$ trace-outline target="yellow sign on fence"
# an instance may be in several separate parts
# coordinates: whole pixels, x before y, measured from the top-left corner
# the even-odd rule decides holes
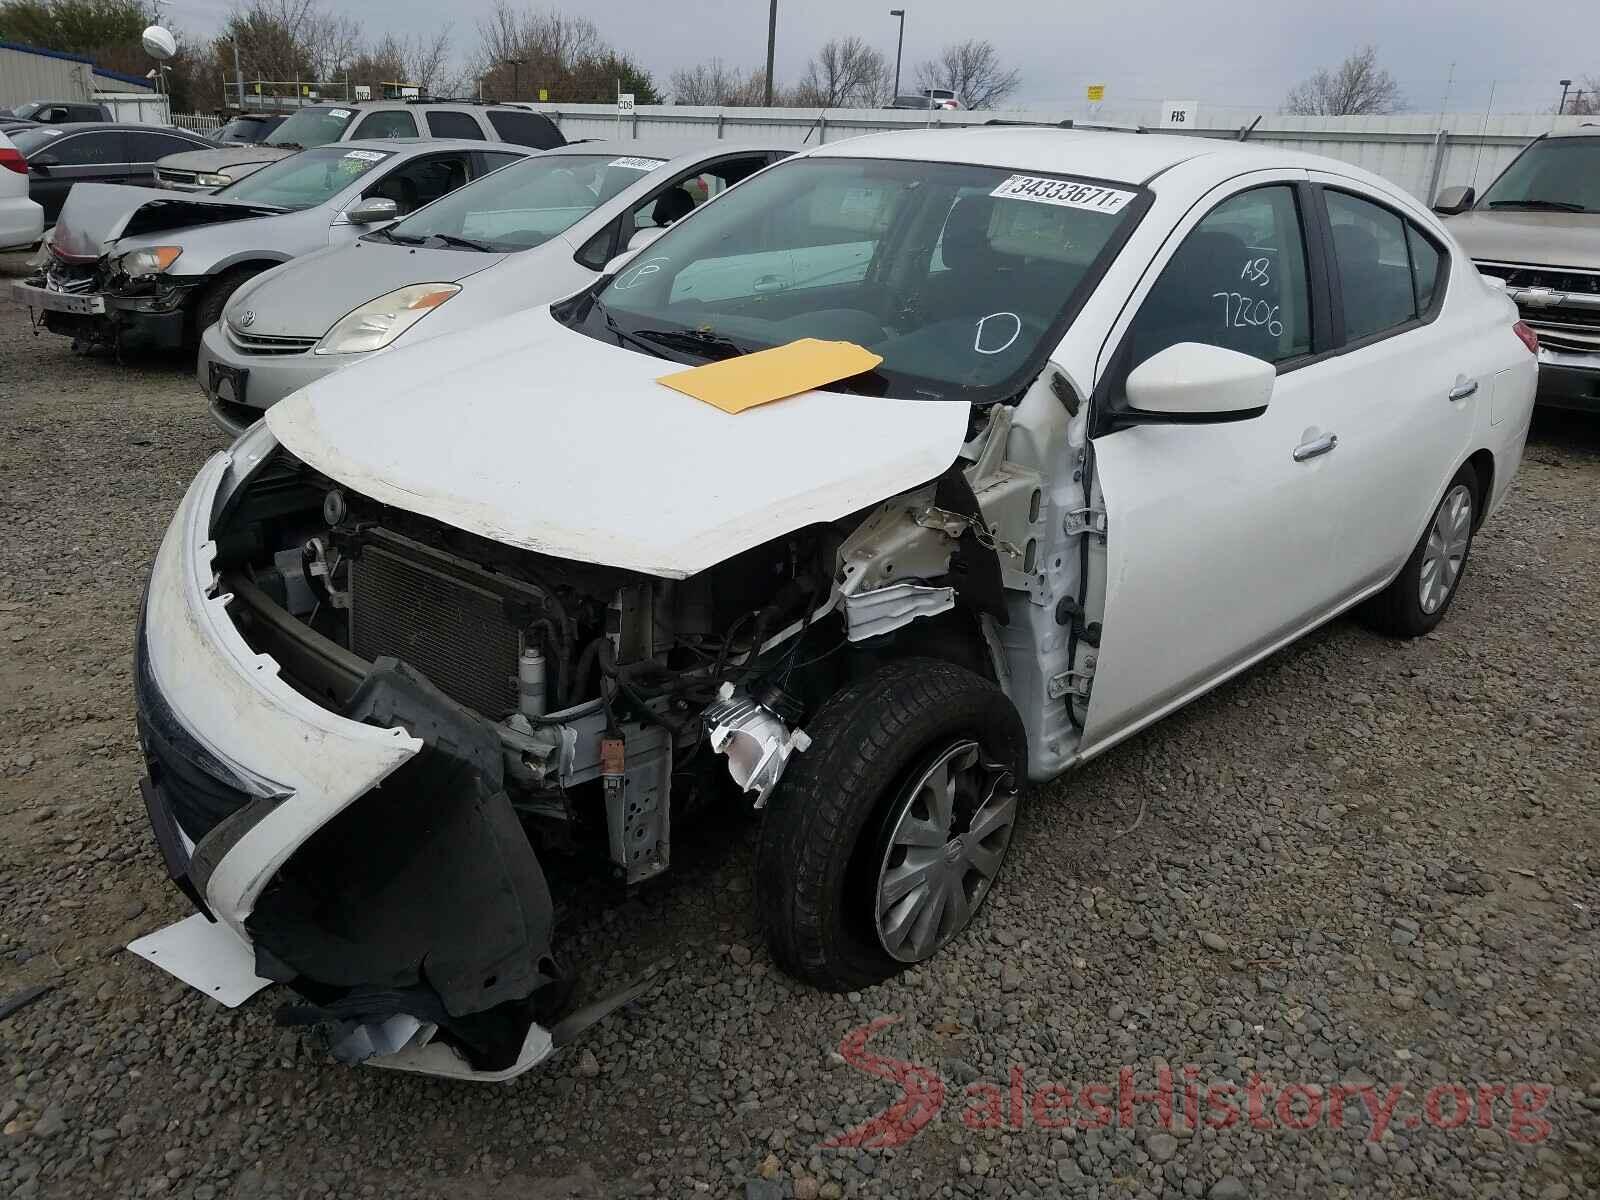
[[[1105,85],[1101,84],[1093,84],[1087,86],[1086,93],[1088,102],[1099,102],[1103,101],[1105,93]]]

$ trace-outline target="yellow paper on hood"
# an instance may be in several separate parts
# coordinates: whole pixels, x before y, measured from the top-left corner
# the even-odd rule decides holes
[[[658,378],[658,382],[731,414],[820,387],[874,369],[883,362],[881,357],[854,343],[806,338],[778,347],[710,363]]]

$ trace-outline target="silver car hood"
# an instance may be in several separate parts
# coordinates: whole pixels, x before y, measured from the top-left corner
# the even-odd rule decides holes
[[[51,243],[57,253],[66,259],[97,260],[110,244],[122,238],[280,213],[281,209],[147,187],[78,182],[71,188],[59,215]]]
[[[1476,210],[1446,219],[1445,226],[1473,260],[1600,270],[1600,214],[1501,210],[1494,211]]]
[[[215,149],[184,152],[163,157],[157,164],[158,168],[205,173],[217,173],[227,167],[239,164],[264,164],[285,158],[295,152],[286,148],[262,145],[219,146]]]
[[[966,437],[971,405],[964,401],[927,401],[812,391],[731,415],[658,383],[659,377],[685,368],[565,329],[541,306],[475,328],[386,352],[327,375],[267,410],[266,425],[287,451],[323,474],[373,499],[509,545],[570,559],[681,579],[806,525],[835,520],[934,479],[954,462]]]
[[[460,281],[503,260],[507,255],[472,251],[398,245],[368,238],[313,253],[296,260],[293,268],[272,272],[245,286],[228,306],[230,312],[248,308],[253,315],[250,332],[255,335],[305,337],[322,335],[342,317],[360,305],[408,284]]]

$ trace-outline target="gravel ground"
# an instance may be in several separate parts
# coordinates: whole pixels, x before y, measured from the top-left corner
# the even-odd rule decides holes
[[[1600,650],[1590,630],[1600,599],[1600,422],[1541,416],[1511,503],[1479,536],[1463,592],[1442,629],[1413,645],[1384,641],[1342,619],[1057,785],[1035,791],[1005,879],[972,931],[931,965],[864,993],[827,997],[795,986],[770,966],[752,921],[752,822],[678,843],[674,876],[650,894],[573,914],[561,944],[595,988],[655,966],[659,985],[542,1070],[495,1088],[337,1066],[315,1034],[274,1026],[274,991],[227,1012],[120,949],[127,940],[186,914],[167,884],[141,808],[128,670],[138,590],[168,517],[202,458],[221,445],[183,364],[76,359],[59,338],[30,336],[21,310],[0,301],[0,998],[43,983],[53,990],[0,1022],[0,1195],[17,1196],[325,1197],[878,1196],[1582,1196],[1600,1193],[1600,807]],[[1123,1067],[1144,1093],[1169,1063],[1183,1082],[1266,1081],[1259,1119],[1159,1122],[1156,1102],[1138,1099],[1125,1128],[1114,1097]],[[921,1066],[924,1128],[897,1147],[824,1147],[901,1096],[891,1059]],[[878,1018],[894,1018],[870,1042],[883,1059],[840,1056],[842,1038]],[[1102,1083],[1111,1126],[1099,1129],[1084,1086]],[[1331,1119],[1336,1084],[1374,1088]],[[1380,1138],[1366,1103],[1397,1105]],[[1054,1082],[1079,1098],[1063,1120]]]

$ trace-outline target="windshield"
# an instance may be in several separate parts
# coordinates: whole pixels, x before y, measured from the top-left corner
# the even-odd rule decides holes
[[[1145,195],[1136,186],[1019,174],[1001,168],[924,162],[817,157],[780,164],[733,189],[647,247],[602,288],[562,310],[562,317],[589,334],[639,351],[694,362],[815,338],[852,341],[883,356],[881,369],[846,386],[904,396],[989,402],[1015,393],[1026,373],[1034,372],[1113,255],[1117,234],[1137,221]]]
[[[236,118],[220,127],[212,136],[215,141],[235,144],[260,142],[263,130],[267,124],[265,120],[253,118]]]
[[[40,128],[25,128],[12,131],[9,135],[17,149],[25,156],[29,155],[52,140],[62,135],[63,130],[38,127]]]
[[[338,107],[312,107],[302,109],[290,117],[267,137],[265,144],[277,146],[291,146],[305,148],[319,146],[338,141],[355,113],[353,109]]]
[[[1512,163],[1487,191],[1479,207],[1600,213],[1600,136],[1547,138],[1534,143]]]
[[[228,199],[295,210],[310,208],[323,203],[342,191],[386,159],[392,156],[390,152],[329,146],[307,150],[271,164],[213,193]]]
[[[12,112],[15,117],[23,119],[32,119],[35,113],[39,111],[44,105],[40,102],[29,102],[17,106]]]
[[[591,211],[665,162],[655,158],[563,154],[538,156],[510,165],[446,196],[383,232],[385,239],[406,242],[434,239],[455,240],[458,248],[511,252],[535,247],[562,232]]]

